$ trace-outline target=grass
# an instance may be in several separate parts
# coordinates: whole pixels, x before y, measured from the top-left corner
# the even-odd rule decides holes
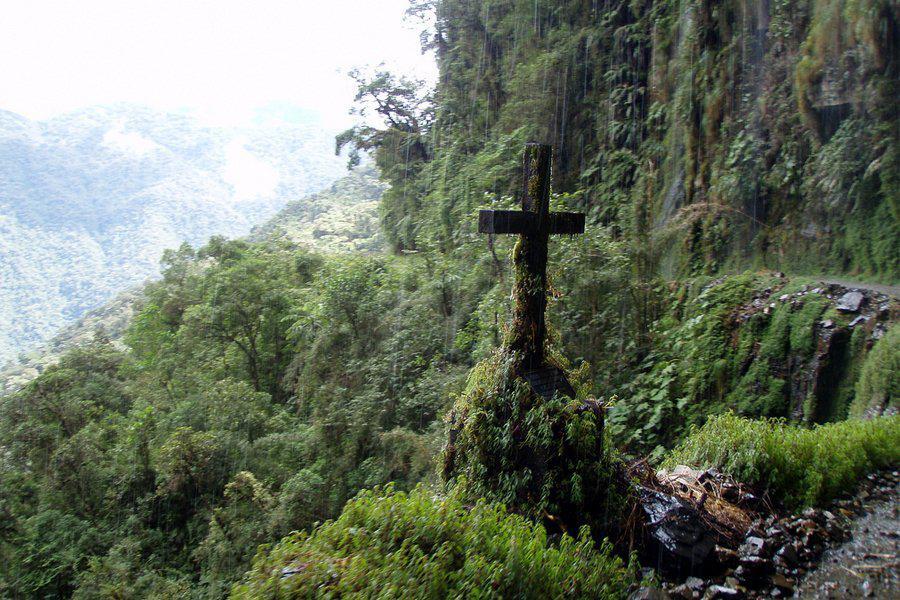
[[[746,483],[758,485],[790,509],[822,504],[851,488],[860,478],[877,469],[895,466],[900,462],[900,416],[882,417],[870,421],[852,420],[808,428],[790,425],[778,420],[753,420],[727,413],[711,418],[702,428],[697,428],[663,461],[666,467],[685,464],[703,468],[716,467]]]

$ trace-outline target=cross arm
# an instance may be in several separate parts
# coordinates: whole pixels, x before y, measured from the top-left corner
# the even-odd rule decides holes
[[[567,234],[571,235],[584,233],[585,229],[585,214],[572,212],[554,212],[550,214],[550,234]]]
[[[533,227],[533,222],[534,214],[515,210],[480,210],[478,228],[479,233],[502,234],[523,234],[531,231]]]
[[[480,210],[479,215],[478,233],[503,234],[524,234],[533,232],[537,229],[538,215],[529,212],[512,210]],[[585,229],[585,217],[584,213],[564,212],[549,213],[549,234],[567,234],[571,235],[583,233]]]

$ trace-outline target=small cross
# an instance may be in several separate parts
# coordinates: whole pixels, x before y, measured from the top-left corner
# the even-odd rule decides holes
[[[521,376],[529,381],[537,393],[546,396],[534,382],[548,380],[557,381],[562,374],[549,374],[544,361],[544,344],[546,333],[545,314],[547,295],[547,279],[546,272],[549,234],[579,234],[584,232],[585,215],[581,213],[549,212],[551,149],[549,145],[528,143],[524,155],[524,191],[521,211],[495,210],[481,210],[479,216],[479,232],[491,234],[519,234],[520,238],[515,248],[513,257],[515,272],[513,325],[508,344],[511,349],[519,353],[520,359],[517,370]],[[567,380],[550,384],[553,390],[573,395]]]

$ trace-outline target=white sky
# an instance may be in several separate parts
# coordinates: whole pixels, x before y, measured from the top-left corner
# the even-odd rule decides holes
[[[89,105],[125,101],[166,109],[187,109],[208,120],[238,124],[255,109],[275,103],[299,106],[320,111],[330,125],[345,126],[354,88],[345,72],[352,67],[384,63],[395,72],[434,79],[431,58],[420,55],[416,25],[402,22],[407,0],[10,0],[4,3],[0,29],[0,107],[35,119],[44,118]]]

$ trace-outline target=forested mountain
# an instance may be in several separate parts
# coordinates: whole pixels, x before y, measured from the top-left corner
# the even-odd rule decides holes
[[[0,364],[14,358],[19,351],[28,350],[89,310],[100,306],[119,292],[157,274],[161,251],[187,242],[198,246],[214,234],[239,237],[290,202],[327,186],[344,172],[341,160],[333,155],[333,133],[323,128],[313,115],[275,110],[259,115],[256,124],[242,128],[209,127],[185,115],[163,113],[139,106],[115,105],[86,109],[44,121],[31,121],[9,112],[0,112],[0,281]]]
[[[273,217],[252,229],[248,239],[256,241],[277,241],[312,248],[324,253],[338,253],[351,251],[370,252],[384,252],[384,245],[378,224],[378,203],[386,185],[378,180],[372,164],[353,169],[323,191],[290,202]],[[142,296],[142,285],[119,294],[112,300],[95,309],[91,309],[57,332],[44,342],[19,355],[0,369],[0,394],[18,389],[39,374],[47,367],[56,363],[61,355],[75,348],[89,344],[95,339],[105,339],[119,343]]]
[[[423,17],[424,41],[436,54],[440,75],[434,91],[389,72],[358,78],[360,125],[338,136],[338,146],[371,153],[388,188],[379,202],[381,231],[393,253],[320,253],[301,244],[309,233],[307,207],[294,204],[247,240],[213,239],[199,250],[186,246],[165,254],[162,280],[148,284],[120,349],[102,341],[70,353],[23,389],[0,399],[0,593],[21,597],[133,598],[413,597],[626,597],[640,584],[639,566],[663,570],[670,556],[643,550],[642,500],[659,497],[699,516],[704,504],[746,514],[722,489],[810,533],[814,520],[788,514],[830,502],[871,471],[899,464],[897,281],[898,277],[897,8],[883,0],[794,2],[425,0],[412,2],[411,15]],[[478,208],[512,208],[523,194],[521,152],[529,139],[554,145],[552,209],[587,212],[585,235],[555,237],[550,241],[547,355],[570,382],[575,396],[540,397],[515,369],[509,289],[528,280],[508,264],[518,255],[515,237],[477,234]],[[685,462],[723,483],[696,502],[670,495],[675,485],[652,487],[656,467],[677,468]],[[729,578],[751,587],[754,573],[742,562]],[[734,554],[752,527],[748,517],[726,551]],[[374,185],[350,180],[317,197]],[[368,223],[344,219],[321,237]],[[755,555],[747,564],[775,568],[776,558]],[[757,549],[773,554],[767,537]]]

